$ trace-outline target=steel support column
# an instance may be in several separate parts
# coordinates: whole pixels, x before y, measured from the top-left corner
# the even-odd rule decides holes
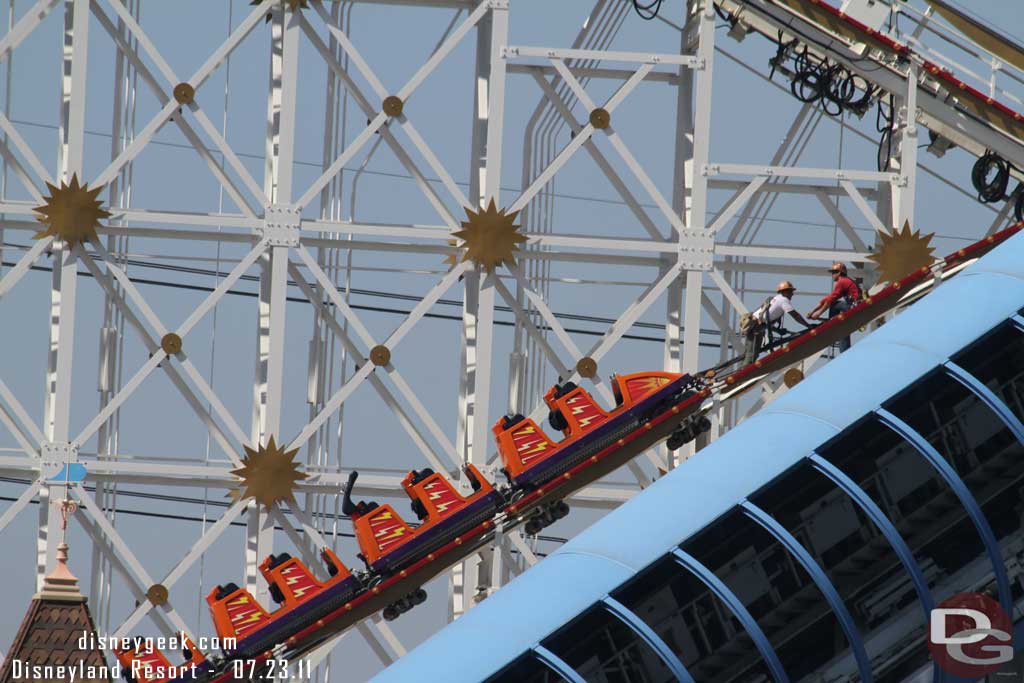
[[[488,0],[490,9],[477,25],[477,61],[469,202],[482,209],[492,200],[502,207],[500,191],[506,62],[501,51],[507,43],[509,3],[505,0]],[[465,462],[485,467],[490,449],[490,399],[492,374],[495,292],[492,276],[478,270],[466,273],[460,392],[459,456]],[[450,616],[455,617],[471,608],[474,602],[486,596],[490,573],[489,552],[472,556],[454,569],[450,586],[452,593]],[[469,483],[462,479],[460,486],[468,492]]]
[[[290,205],[292,194],[292,176],[301,17],[298,12],[286,13],[283,5],[273,8],[271,26],[271,60],[264,181],[266,201],[264,221],[268,220],[273,207]],[[261,257],[256,369],[251,447],[264,445],[272,436],[283,446],[280,423],[283,394],[286,297],[287,293],[289,250],[288,246],[274,245]],[[258,563],[273,550],[273,522],[254,502],[248,512],[246,554],[246,587],[262,602],[266,603],[268,588],[258,579]]]
[[[899,156],[899,180],[893,190],[893,206],[892,215],[894,219],[892,227],[898,230],[907,222],[914,226],[914,207],[916,187],[916,175],[918,151],[917,114],[917,101],[919,69],[915,63],[911,62],[908,68],[907,90],[905,97],[901,97],[901,106],[899,114],[900,133]],[[892,116],[898,115],[894,111]]]
[[[707,229],[706,220],[708,208],[708,178],[706,169],[709,159],[711,120],[713,65],[715,46],[715,10],[712,0],[704,0],[699,9],[699,19],[696,72],[694,79],[696,104],[693,122],[692,145],[692,159],[690,163],[688,180],[691,193],[688,211],[684,212],[686,226],[689,231],[701,234]],[[682,368],[686,373],[698,370],[699,354],[702,282],[702,272],[689,270],[686,276],[685,310],[683,335]],[[682,248],[685,237],[680,234],[679,241]]]
[[[44,422],[44,433],[51,444],[66,444],[69,439],[70,415],[72,403],[72,370],[77,282],[77,263],[68,244],[53,241],[53,273],[51,291],[50,339]],[[82,171],[84,153],[85,113],[89,4],[87,0],[68,0],[65,4],[61,115],[58,167],[61,181],[68,182],[75,173],[83,182]],[[41,589],[43,577],[55,561],[56,548],[52,525],[54,521],[50,486],[44,484],[40,489],[39,522],[37,546],[37,589]]]

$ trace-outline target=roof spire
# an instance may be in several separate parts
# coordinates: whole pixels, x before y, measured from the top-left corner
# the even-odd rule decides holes
[[[68,488],[66,485],[65,497],[60,504],[62,522],[61,527],[61,541],[57,548],[56,565],[52,571],[44,577],[42,589],[36,597],[45,599],[72,602],[85,601],[85,597],[80,592],[77,579],[67,566],[68,552],[68,546],[66,542],[66,532],[69,518],[77,509],[77,504],[71,500],[68,494]]]

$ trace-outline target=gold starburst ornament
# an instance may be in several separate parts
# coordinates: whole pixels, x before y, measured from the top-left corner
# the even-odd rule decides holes
[[[37,239],[53,236],[71,245],[82,243],[97,238],[96,228],[101,227],[100,220],[111,216],[111,213],[102,207],[102,202],[97,198],[103,187],[89,188],[87,184],[80,184],[76,175],[72,175],[70,183],[61,182],[60,188],[48,183],[49,196],[44,197],[45,203],[33,209],[39,214],[36,219],[48,227],[32,236]]]
[[[921,235],[919,231],[912,231],[908,220],[901,229],[890,234],[879,234],[881,244],[876,252],[866,258],[878,264],[879,272],[879,282],[894,282],[898,281],[923,267],[931,266],[936,259],[931,255],[936,249],[929,244],[935,233]]]
[[[293,462],[299,448],[287,451],[277,445],[272,435],[265,446],[261,445],[255,450],[247,446],[243,447],[246,454],[243,460],[243,467],[231,471],[240,478],[241,488],[230,491],[228,495],[235,499],[252,498],[268,509],[279,501],[288,501],[294,503],[294,492],[297,482],[307,478],[306,474],[298,470],[298,463]]]
[[[502,263],[510,267],[515,266],[515,254],[520,250],[519,245],[526,242],[527,238],[518,231],[521,226],[514,223],[515,219],[519,212],[506,213],[505,209],[498,210],[493,197],[486,208],[477,212],[466,208],[468,220],[461,223],[463,229],[454,233],[453,236],[462,240],[465,252],[461,261],[471,261],[489,273]]]

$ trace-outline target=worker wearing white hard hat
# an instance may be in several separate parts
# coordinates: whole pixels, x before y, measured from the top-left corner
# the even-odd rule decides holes
[[[749,323],[746,330],[742,329],[745,321],[741,321],[741,331],[745,336],[745,350],[744,359],[746,364],[752,363],[759,355],[764,342],[765,333],[772,327],[777,327],[781,331],[784,316],[788,313],[792,318],[805,327],[812,327],[801,314],[795,310],[791,300],[796,290],[795,286],[788,280],[783,280],[777,287],[777,294],[767,300],[757,309],[751,313]]]

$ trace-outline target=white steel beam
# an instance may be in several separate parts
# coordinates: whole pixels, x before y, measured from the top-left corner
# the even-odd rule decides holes
[[[115,551],[124,567],[128,570],[127,579],[137,587],[141,587],[143,594],[155,583],[128,545],[111,524],[103,510],[97,505],[92,497],[79,484],[69,488],[69,493],[87,509],[90,518],[101,531],[103,536]],[[169,621],[179,630],[188,633],[193,633],[197,631],[188,627],[182,618],[168,602],[161,606],[161,610]]]
[[[54,7],[60,4],[61,0],[39,0],[24,13],[21,18],[0,41],[0,63],[10,58],[13,51],[24,40],[45,20]]]
[[[779,166],[748,164],[721,163],[716,162],[707,164],[705,174],[708,178],[723,175],[732,175],[822,179],[845,181],[870,182],[898,182],[898,175],[890,172],[865,171],[845,169],[834,169],[788,166]]]
[[[207,529],[189,550],[163,579],[160,584],[169,590],[241,514],[246,506],[245,501],[239,500],[227,509],[215,523]],[[130,615],[121,624],[114,633],[115,638],[130,637],[130,631],[152,610],[153,604],[147,600],[140,603]]]
[[[256,219],[256,214],[249,202],[213,156],[191,125],[181,116],[176,116],[174,121],[191,145],[204,161],[235,204],[250,218]],[[111,20],[94,1],[92,7],[93,14],[117,46],[124,57],[130,61],[135,71],[150,88],[162,105],[166,105],[172,100],[167,90],[161,88],[156,78],[126,38],[117,29]],[[233,151],[215,128],[196,105],[195,114],[231,167],[236,172],[253,195],[263,202],[265,198],[258,185]],[[111,5],[128,27],[134,27],[131,33],[140,38],[140,45],[149,46],[148,54],[158,64],[164,77],[171,89],[180,81],[153,46],[124,6],[116,2]],[[127,210],[115,214],[121,216],[139,213]],[[181,216],[175,216],[179,221]]]
[[[274,4],[274,0],[263,0],[233,31],[225,41],[187,81],[196,91],[262,20],[270,6]],[[95,179],[93,186],[104,185],[109,182],[151,142],[154,136],[177,110],[180,105],[174,100],[169,100],[125,149]]]
[[[324,406],[322,410],[289,443],[288,449],[300,448],[338,408],[374,369],[373,363],[364,363],[335,393]],[[410,330],[437,301],[465,272],[468,266],[464,263],[457,266],[430,290],[405,319],[385,341],[384,345],[393,351]]]
[[[23,510],[38,493],[42,482],[36,481],[29,485],[15,501],[11,503],[0,517],[0,532],[7,526],[21,510]]]
[[[920,67],[912,62],[909,66],[907,76],[907,87],[905,96],[901,98],[899,158],[901,181],[893,186],[893,197],[894,205],[892,213],[895,220],[893,228],[899,229],[906,224],[914,225],[918,145],[917,101]]]
[[[132,596],[137,602],[142,603],[147,601],[146,592],[149,586],[135,575],[130,567],[115,548],[111,540],[94,516],[79,508],[76,513],[75,519],[93,542],[94,549],[98,550],[116,571],[120,574]],[[150,614],[163,635],[167,637],[177,637],[178,631],[182,629],[174,622],[164,610],[152,610]]]
[[[861,213],[869,220],[876,231],[887,235],[891,230],[883,224],[859,191],[857,187],[849,180],[842,180],[840,183]]]
[[[442,452],[448,461],[445,465],[436,452],[432,449],[397,399],[376,374],[371,374],[368,379],[381,398],[392,411],[419,450],[437,471],[457,472],[459,464],[455,454],[455,447],[392,363],[384,367],[389,377],[442,448]],[[365,354],[351,339],[345,328],[337,321],[332,312],[318,301],[316,292],[305,280],[297,267],[291,266],[290,271],[294,280],[350,354],[360,365],[369,362]],[[323,288],[333,303],[334,297],[341,299],[332,283],[327,278],[328,287]],[[365,337],[363,341],[367,348],[372,348],[375,344],[364,327]],[[297,251],[301,256],[305,251],[301,246]],[[351,317],[362,325],[353,312]],[[353,328],[357,325],[350,323]]]
[[[408,154],[387,127],[377,129],[382,138],[414,180],[421,191],[438,214],[448,224],[448,232],[457,228],[458,222],[454,216]],[[343,83],[348,94],[368,119],[373,119],[378,113],[377,109],[335,57],[306,19],[302,18],[302,27],[310,42],[324,60],[328,67]],[[323,11],[321,6],[313,4],[325,21],[330,22],[330,17]]]
[[[162,366],[170,379],[227,455],[238,466],[242,465],[236,453],[239,444],[245,442],[245,436],[223,404],[183,353],[178,355],[178,360],[196,385],[203,396],[222,420],[235,439],[235,444],[230,441],[181,376],[180,370],[171,363],[167,363]],[[125,276],[118,267],[110,267],[111,261],[104,261],[108,268],[108,274],[101,273],[87,253],[82,261],[122,314],[124,318],[137,332],[150,354],[162,353],[160,339],[165,329],[137,291],[133,299],[144,310],[148,310],[147,320],[152,325],[156,335],[135,315],[120,291],[114,288],[109,274]],[[131,293],[134,286],[126,277],[118,279],[126,293]],[[237,271],[239,277],[244,269]],[[80,255],[86,253],[79,250]],[[129,286],[124,288],[126,281]]]
[[[588,139],[584,145],[590,155],[637,219],[652,238],[658,239],[662,237],[657,227],[623,180],[592,139]],[[537,72],[534,79],[575,135],[579,135],[583,128],[577,122],[570,109],[549,81]],[[626,80],[631,74],[627,73]]]
[[[602,50],[597,50],[519,46],[509,46],[502,50],[502,57],[509,59],[524,57],[564,60],[592,60],[604,62],[618,62],[637,63],[650,66],[661,64],[683,66],[689,68],[697,68],[700,60],[699,56],[631,52]]]
[[[31,267],[42,252],[50,247],[53,243],[53,237],[47,237],[36,241],[32,246],[4,276],[0,280],[0,299],[16,285]]]
[[[814,195],[819,202],[834,220],[839,228],[850,242],[853,248],[861,252],[869,252],[868,245],[862,240],[848,220],[824,191],[817,191]],[[863,192],[859,193],[863,196]]]

